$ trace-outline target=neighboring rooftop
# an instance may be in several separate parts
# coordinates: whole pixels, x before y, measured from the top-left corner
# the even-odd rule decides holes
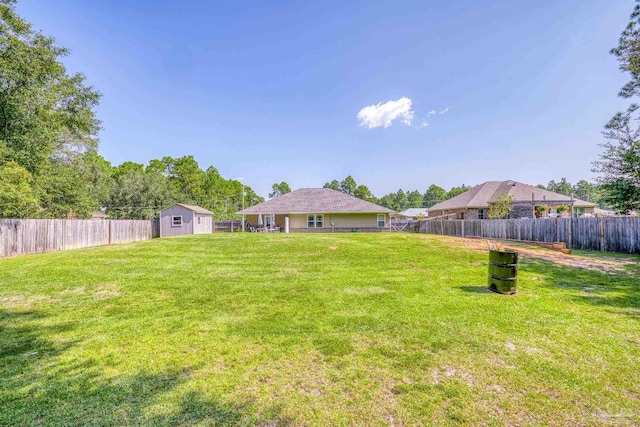
[[[326,188],[302,188],[245,209],[239,212],[239,214],[293,214],[298,213],[302,214],[311,213],[394,213],[395,211],[370,202],[365,201],[341,192]]]
[[[431,207],[429,211],[436,211],[465,208],[488,208],[490,202],[500,195],[506,193],[513,197],[515,202],[531,202],[532,198],[536,203],[551,202],[565,202],[569,205],[573,200],[573,205],[577,207],[593,207],[598,206],[594,203],[588,202],[550,191],[529,185],[510,180],[506,181],[488,181],[471,189],[464,193],[450,199],[437,204]]]
[[[401,212],[399,212],[400,215],[408,217],[415,217],[421,215],[428,216],[428,208],[409,208]]]
[[[177,203],[164,209],[162,210],[165,210],[177,205],[183,207],[192,211],[195,213],[200,214],[213,214],[212,212],[206,209],[196,205],[193,205],[181,203]]]

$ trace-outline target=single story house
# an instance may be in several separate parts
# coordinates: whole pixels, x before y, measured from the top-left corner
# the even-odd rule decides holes
[[[395,211],[360,199],[341,192],[326,188],[302,188],[245,209],[237,213],[244,215],[245,223],[269,229],[279,228],[283,232],[347,232],[356,231],[373,232],[389,230],[389,215]]]
[[[488,210],[492,202],[502,195],[507,194],[513,197],[513,202],[509,218],[526,218],[568,216],[578,217],[584,214],[593,215],[596,204],[514,181],[488,181],[450,199],[437,204],[429,208],[430,218],[441,217],[456,219],[488,219]],[[562,205],[568,206],[569,210],[565,212],[558,212],[557,208]],[[540,212],[545,206],[546,210]]]
[[[180,203],[160,210],[160,237],[184,235],[212,233],[212,229],[213,213],[208,210],[198,206]]]

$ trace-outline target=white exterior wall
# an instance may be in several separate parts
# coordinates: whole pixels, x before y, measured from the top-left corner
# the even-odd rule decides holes
[[[207,234],[212,232],[212,223],[213,219],[211,214],[201,214],[195,213],[193,223],[193,234]],[[207,232],[206,226],[207,222],[207,218],[209,218],[209,229]]]
[[[160,233],[161,237],[177,236],[194,234],[194,230],[193,226],[194,220],[194,213],[190,210],[178,205],[176,205],[169,208],[162,210],[160,214]],[[172,227],[172,216],[182,216],[182,227]]]

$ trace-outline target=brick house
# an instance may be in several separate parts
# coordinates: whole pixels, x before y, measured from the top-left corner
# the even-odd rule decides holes
[[[587,214],[593,215],[596,204],[514,181],[488,181],[450,199],[437,204],[429,208],[429,218],[438,217],[445,217],[455,219],[486,219],[491,203],[503,194],[507,194],[513,197],[512,209],[508,217],[513,218],[556,217],[558,216],[567,217],[572,216],[577,217]],[[569,206],[569,211],[559,213],[557,208],[562,205]],[[543,212],[536,213],[536,207],[546,207],[547,209]]]

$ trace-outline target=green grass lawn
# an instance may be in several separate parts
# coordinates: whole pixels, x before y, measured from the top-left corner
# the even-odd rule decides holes
[[[530,258],[522,261],[517,296],[502,296],[486,291],[487,253],[468,249],[456,239],[414,234],[231,234],[160,239],[133,244],[12,258],[0,260],[0,425],[110,426],[115,425],[539,425],[640,425],[640,262],[614,274],[580,270]]]

